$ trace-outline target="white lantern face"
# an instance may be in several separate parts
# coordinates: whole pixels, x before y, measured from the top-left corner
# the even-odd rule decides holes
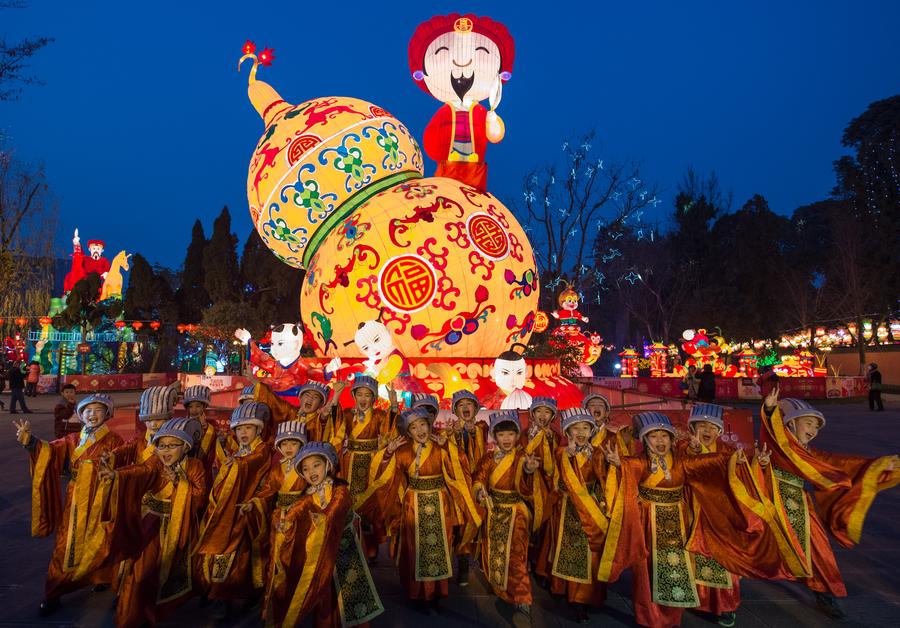
[[[524,388],[526,381],[526,364],[523,358],[515,360],[508,360],[497,358],[491,371],[490,374],[498,388],[504,391],[511,391]]]
[[[370,360],[380,361],[386,358],[396,348],[393,341],[393,337],[389,329],[383,323],[372,320],[364,322],[355,334],[354,341],[362,353]]]
[[[477,33],[459,33],[453,32],[441,35],[429,44],[426,50],[423,66],[424,81],[429,93],[441,102],[466,105],[487,99],[494,84],[499,78],[501,64],[500,51],[496,44],[487,37]]]
[[[299,358],[303,339],[302,330],[296,325],[292,323],[285,323],[273,329],[271,335],[271,343],[270,352],[271,356],[284,366],[290,365]]]

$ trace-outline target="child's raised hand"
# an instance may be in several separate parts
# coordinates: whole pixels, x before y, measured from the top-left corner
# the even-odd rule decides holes
[[[532,454],[526,454],[525,457],[524,468],[526,472],[530,474],[535,472],[538,468],[540,464],[540,459],[536,456]]]
[[[399,436],[389,442],[386,449],[388,454],[392,454],[401,446],[407,442],[405,436]]]
[[[444,446],[447,441],[447,437],[442,433],[430,433],[430,439],[435,442],[439,446]]]
[[[31,437],[30,429],[31,430],[30,422],[26,419],[21,421],[12,421],[13,426],[16,428],[16,437],[19,442],[24,445],[27,445]]]
[[[702,446],[700,441],[698,437],[694,434],[690,434],[689,438],[690,442],[690,448],[693,452],[698,453],[702,451]]]
[[[574,440],[570,440],[567,445],[566,450],[568,457],[572,457],[576,455],[576,444]]]
[[[607,443],[602,446],[602,450],[605,456],[608,463],[616,467],[621,467],[621,459],[619,454],[617,445],[614,447]]]
[[[765,408],[770,409],[774,408],[777,405],[779,393],[779,387],[777,383],[766,396],[764,402]]]
[[[398,408],[399,406],[397,394],[396,390],[392,382],[387,387],[389,401],[392,408]]]
[[[764,443],[762,449],[759,448],[757,444],[755,444],[755,455],[757,460],[762,467],[767,467],[770,462],[771,452],[768,448],[767,443]]]

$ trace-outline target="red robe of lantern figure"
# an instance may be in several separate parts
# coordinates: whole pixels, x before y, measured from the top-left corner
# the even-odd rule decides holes
[[[90,240],[87,245],[90,256],[84,256],[77,228],[72,241],[73,245],[72,262],[70,270],[64,278],[64,292],[70,292],[76,283],[91,273],[96,273],[104,279],[111,267],[109,260],[101,256],[106,244],[100,240]]]
[[[510,79],[514,55],[514,41],[505,26],[487,17],[453,14],[444,16],[436,16],[418,26],[409,43],[408,58],[413,77],[421,88],[443,103],[425,129],[423,144],[426,154],[437,162],[436,176],[456,179],[481,191],[486,189],[487,167],[485,156],[487,142],[497,143],[503,139],[505,127],[495,110],[501,99],[502,83]],[[479,103],[486,99],[490,102],[490,111]]]

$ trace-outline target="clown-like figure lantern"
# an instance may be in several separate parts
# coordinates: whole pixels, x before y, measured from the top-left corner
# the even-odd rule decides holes
[[[410,69],[417,84],[443,104],[426,127],[423,141],[425,152],[438,163],[435,176],[453,178],[482,191],[486,189],[487,167],[485,156],[487,142],[498,143],[504,138],[505,126],[495,111],[500,102],[503,82],[510,80],[514,54],[514,42],[505,26],[487,17],[453,14],[444,16],[436,16],[418,26],[410,42],[408,52]],[[490,111],[479,103],[488,99]]]
[[[393,335],[389,329],[379,320],[371,320],[360,324],[353,341],[366,358],[364,363],[365,374],[375,378],[379,385],[379,395],[387,397],[386,385],[390,383],[398,390],[413,392],[421,392],[418,384],[412,376],[412,369],[407,359],[395,345]]]

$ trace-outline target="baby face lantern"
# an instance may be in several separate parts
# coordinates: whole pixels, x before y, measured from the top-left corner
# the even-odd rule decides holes
[[[527,367],[523,355],[515,351],[510,350],[502,353],[496,358],[493,366],[490,372],[491,377],[499,389],[508,394],[515,390],[523,389],[526,383],[527,377]]]
[[[294,363],[300,356],[303,340],[303,331],[301,326],[293,323],[284,323],[273,328],[271,332],[271,340],[270,355],[283,366],[287,367]]]
[[[354,336],[354,342],[367,359],[366,364],[370,370],[378,371],[377,365],[384,361],[396,350],[390,330],[382,322],[371,320],[361,324]]]

